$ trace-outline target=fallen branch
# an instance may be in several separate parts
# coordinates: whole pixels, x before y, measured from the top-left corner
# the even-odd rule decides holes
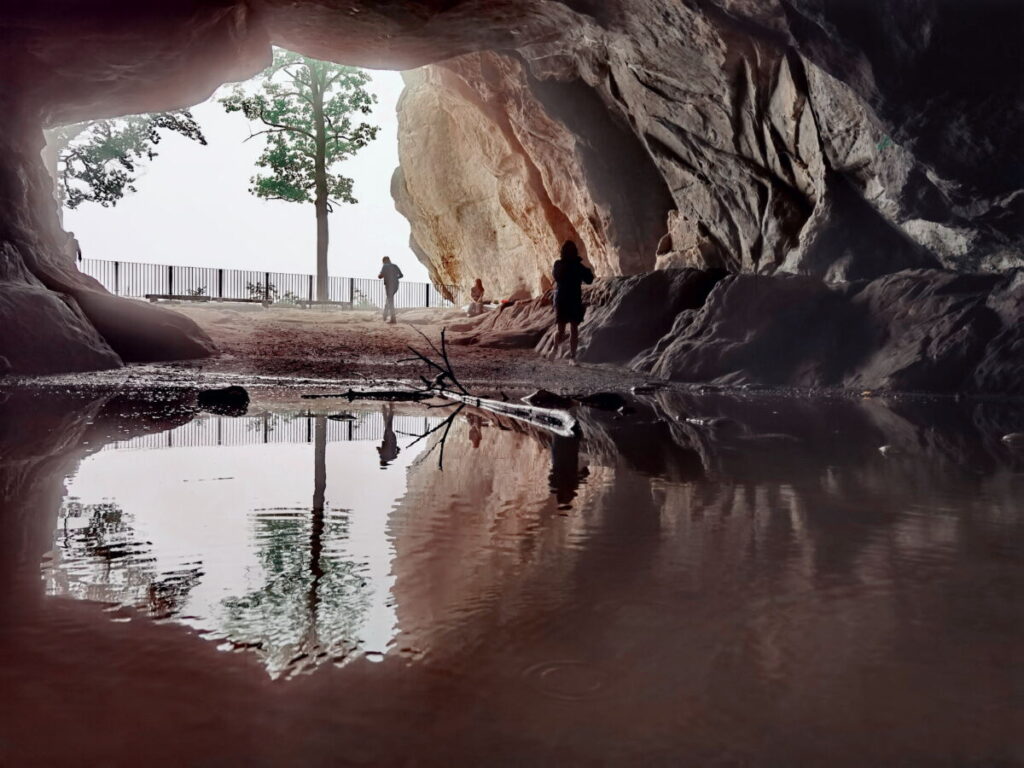
[[[424,339],[435,353],[439,355],[444,364],[443,366],[428,358],[413,347],[409,346],[414,355],[429,366],[434,368],[449,379],[456,388],[464,395],[469,395],[468,391],[457,379],[447,353],[446,340],[446,328],[441,330],[441,349],[439,350],[422,331],[410,325],[410,327]]]
[[[437,397],[444,397],[472,407],[517,419],[564,437],[574,436],[577,423],[576,419],[567,411],[543,408],[524,404],[494,400],[447,391],[437,393]]]
[[[403,362],[419,360],[439,373],[432,381],[420,376],[425,388],[417,390],[410,385],[391,381],[387,383],[410,387],[406,389],[349,390],[345,393],[307,394],[301,397],[309,399],[345,398],[350,401],[358,399],[373,400],[419,402],[436,398],[452,401],[442,405],[433,405],[427,407],[448,407],[458,404],[459,408],[444,423],[449,427],[464,405],[516,419],[565,437],[573,436],[577,426],[576,420],[568,411],[510,402],[505,392],[501,393],[506,400],[502,401],[474,396],[458,380],[448,355],[445,329],[441,333],[441,345],[440,350],[420,329],[410,326],[423,337],[432,350],[440,357],[441,362],[432,359],[412,346],[408,347],[415,357],[405,358]],[[445,388],[446,379],[455,389]]]

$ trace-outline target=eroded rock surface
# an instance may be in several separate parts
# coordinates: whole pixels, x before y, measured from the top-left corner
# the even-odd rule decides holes
[[[507,295],[525,286],[542,292],[555,242],[574,232],[600,276],[630,275],[657,266],[723,267],[733,271],[794,272],[842,280],[868,279],[907,268],[937,267],[993,271],[1022,265],[1020,145],[1020,77],[1011,76],[1013,44],[1004,24],[1020,25],[1024,11],[1001,1],[974,6],[946,3],[871,8],[816,0],[706,3],[623,0],[605,3],[574,3],[571,25],[557,38],[504,47],[500,54],[470,54],[430,66],[410,84],[399,111],[402,170],[395,186],[396,201],[413,223],[414,248],[437,279],[466,286],[480,276]],[[484,226],[466,228],[461,218],[467,199]],[[483,189],[512,187],[516,194],[479,194]],[[453,164],[453,152],[480,160]]]
[[[537,295],[551,286],[550,267],[563,240],[575,239],[599,275],[636,274],[654,269],[657,246],[673,200],[653,161],[624,124],[607,110],[594,90],[581,80],[534,82],[516,58],[490,53],[468,55],[411,73],[400,106],[400,165],[392,185],[397,207],[411,222],[413,248],[437,282],[469,288],[477,276],[483,278],[494,297]],[[585,141],[573,130],[585,130]]]
[[[724,268],[732,272],[789,272],[836,280],[866,280],[908,269],[1001,272],[1022,265],[1019,37],[1024,7],[1002,0],[962,3],[939,0],[874,7],[820,0],[570,0],[286,2],[282,0],[178,0],[156,6],[112,0],[85,5],[51,1],[6,6],[0,19],[0,50],[6,70],[0,86],[0,240],[5,329],[31,322],[32,334],[3,333],[0,352],[15,371],[30,372],[109,367],[125,360],[169,359],[209,354],[210,341],[195,325],[153,308],[114,300],[77,271],[67,251],[40,154],[42,128],[72,121],[188,106],[206,98],[218,84],[254,75],[269,59],[271,42],[344,63],[404,69],[432,65],[413,79],[401,113],[403,170],[394,178],[397,203],[413,222],[414,248],[439,282],[466,285],[479,276],[499,295],[537,295],[544,290],[555,244],[567,235],[577,238],[601,277],[641,274],[658,267]],[[975,366],[978,388],[1003,388],[1020,350],[1019,299],[995,297],[990,308],[1001,328],[991,343],[960,341],[962,365]],[[996,325],[979,309],[968,326],[983,337]],[[816,318],[807,313],[807,347],[818,349]]]
[[[940,270],[907,270],[868,281],[834,283],[806,275],[723,274],[720,270],[664,269],[640,276],[603,279],[584,289],[588,315],[580,329],[579,360],[588,363],[612,363],[668,380],[734,386],[824,388],[1024,396],[1024,334],[1020,321],[1024,299],[1024,269],[1004,274],[961,274]],[[547,297],[514,304],[451,328],[453,344],[536,348],[540,354],[566,356],[568,344],[556,348],[552,308]]]
[[[1024,356],[1020,355],[1019,317],[1006,323],[992,307],[1020,301],[1019,275],[963,275],[935,270],[910,270],[859,283],[829,284],[813,277],[736,275],[720,282],[700,309],[680,312],[672,329],[648,351],[634,359],[635,368],[676,380],[763,385],[1024,395]]]

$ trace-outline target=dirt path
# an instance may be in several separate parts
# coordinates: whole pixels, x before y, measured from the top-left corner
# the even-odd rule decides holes
[[[437,344],[443,327],[465,321],[465,316],[456,310],[411,310],[400,312],[398,325],[384,324],[376,313],[353,311],[325,311],[276,308],[175,306],[175,310],[190,317],[209,333],[222,352],[218,357],[174,365],[211,372],[338,379],[387,378],[414,380],[428,371],[421,362],[396,362],[410,356],[408,345],[427,351],[427,344],[413,328],[417,328]],[[565,361],[549,361],[532,350],[502,349],[474,346],[450,346],[450,357],[461,380],[484,390],[516,390],[544,388],[559,392],[625,389],[646,379],[635,374],[607,366],[584,365],[572,366]]]

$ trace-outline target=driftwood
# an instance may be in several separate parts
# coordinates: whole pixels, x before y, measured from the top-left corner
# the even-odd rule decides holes
[[[575,418],[567,411],[545,408],[529,405],[483,398],[454,392],[444,392],[437,395],[466,405],[523,421],[564,437],[570,437],[574,434],[577,423]]]
[[[449,379],[457,390],[464,395],[469,395],[468,391],[457,379],[447,354],[446,339],[446,329],[441,330],[441,349],[437,348],[423,332],[413,326],[409,326],[425,340],[434,352],[440,356],[442,363],[437,362],[431,359],[411,346],[408,347],[415,357],[402,359],[397,362],[406,362],[418,360],[423,362],[429,367],[437,370],[439,374],[432,383],[421,377],[428,387],[435,387],[440,388],[444,386],[444,379]]]
[[[394,401],[420,402],[432,399],[443,399],[451,402],[427,407],[449,407],[458,405],[458,409],[441,424],[446,425],[445,438],[455,417],[465,405],[523,421],[561,436],[573,436],[577,426],[576,419],[567,411],[507,401],[508,396],[502,393],[506,400],[502,401],[479,397],[471,394],[458,379],[448,356],[445,329],[441,333],[441,344],[440,349],[416,327],[412,328],[423,337],[440,359],[435,360],[411,346],[414,357],[402,359],[398,362],[420,361],[438,373],[432,381],[422,376],[423,388],[349,390],[345,393],[311,394],[301,395],[307,399],[345,398],[351,401],[356,399]],[[387,382],[393,385],[401,382]]]

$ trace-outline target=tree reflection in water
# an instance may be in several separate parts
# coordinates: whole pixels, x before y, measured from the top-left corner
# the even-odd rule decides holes
[[[257,518],[255,535],[263,582],[261,587],[241,597],[224,599],[226,636],[233,645],[258,648],[272,677],[287,677],[309,671],[326,661],[342,661],[358,644],[358,635],[369,609],[370,589],[361,564],[332,555],[330,541],[343,541],[349,537],[348,510],[328,515],[325,502],[326,478],[326,422],[324,416],[316,416],[314,432],[314,486],[311,513],[272,512]]]
[[[48,593],[111,604],[141,611],[154,618],[177,618],[203,631],[208,638],[221,640],[226,648],[250,648],[260,654],[270,675],[275,678],[307,672],[328,661],[341,662],[358,648],[372,608],[374,590],[365,560],[347,550],[352,535],[349,509],[330,509],[326,500],[328,424],[326,415],[310,416],[313,465],[312,504],[307,508],[278,508],[252,511],[248,517],[249,527],[239,527],[238,533],[249,538],[248,550],[255,559],[242,575],[243,588],[237,583],[203,609],[204,594],[195,606],[188,602],[193,590],[204,581],[202,558],[224,556],[211,553],[186,556],[192,562],[168,563],[137,530],[133,516],[113,501],[85,504],[75,497],[65,502],[60,510],[54,548],[43,565]],[[391,413],[385,416],[385,443],[391,428]],[[273,471],[288,472],[290,467],[280,466]],[[195,499],[201,510],[206,508],[202,499]]]
[[[63,504],[59,513],[60,532],[55,541],[47,588],[49,594],[71,595],[77,598],[126,606],[145,611],[154,618],[165,618],[180,612],[190,592],[199,582],[204,572],[197,566],[160,574],[153,568],[152,546],[147,542],[137,540],[131,517],[115,503],[82,504],[78,499],[71,499]],[[61,569],[60,563],[70,564]]]

